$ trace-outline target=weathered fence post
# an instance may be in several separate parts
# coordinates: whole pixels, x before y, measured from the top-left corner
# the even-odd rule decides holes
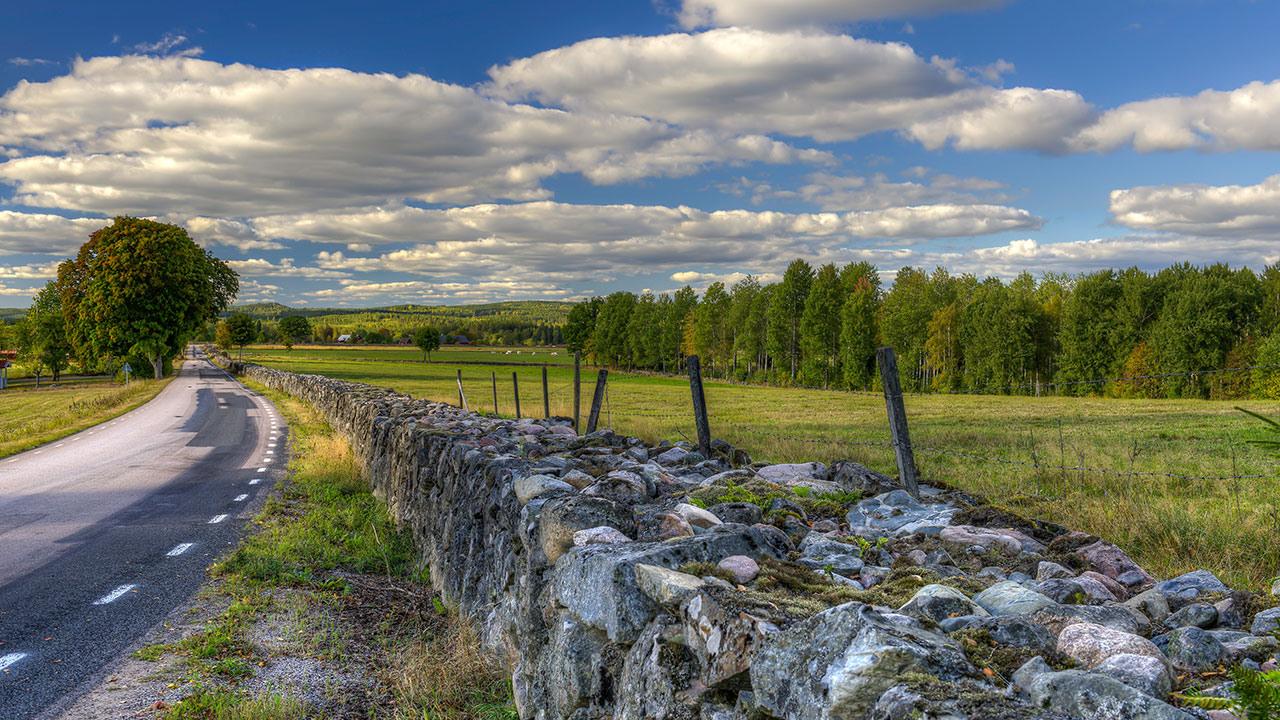
[[[907,491],[914,497],[919,498],[916,466],[912,449],[896,360],[896,356],[892,347],[881,347],[876,350],[877,361],[882,381],[890,430],[901,482]]]
[[[580,404],[581,396],[580,369],[581,353],[576,351],[574,355],[573,384],[573,427],[576,432],[581,432],[580,417]]]
[[[495,417],[499,414],[498,398],[498,393],[496,381],[496,371],[491,371],[492,390],[494,413]]]
[[[457,381],[457,386],[460,406],[463,410],[467,410],[467,405],[463,387],[461,368],[459,368],[456,375]]]
[[[544,364],[541,369],[541,376],[543,400],[544,414],[544,418],[550,418],[548,378],[548,370],[546,365]]]
[[[521,412],[519,387],[518,382],[518,375],[516,371],[512,371],[512,376],[514,393],[516,418],[519,419],[522,417]]]
[[[598,373],[596,386],[586,428],[586,434],[594,433],[597,428],[599,416],[604,396],[608,373],[607,369],[601,368]]]
[[[696,354],[688,357],[688,369],[699,449],[703,456],[709,459],[711,455],[711,437],[700,368],[700,359]]]

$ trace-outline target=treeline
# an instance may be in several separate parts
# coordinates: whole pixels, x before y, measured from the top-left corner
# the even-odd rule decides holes
[[[796,259],[777,284],[764,284],[751,276],[730,286],[713,282],[700,297],[690,288],[659,295],[619,292],[581,302],[572,309],[564,332],[567,345],[601,364],[619,368],[677,371],[687,355],[699,354],[704,370],[715,376],[822,388],[871,389],[876,386],[875,348],[884,344],[895,348],[905,389],[917,392],[1108,395],[1136,397],[1280,397],[1280,263],[1259,273],[1220,264],[1198,267],[1183,263],[1151,274],[1137,268],[1075,275],[1047,274],[1038,280],[1024,273],[1010,282],[907,267],[898,272],[890,289],[882,288],[878,270],[867,262],[817,268]]]

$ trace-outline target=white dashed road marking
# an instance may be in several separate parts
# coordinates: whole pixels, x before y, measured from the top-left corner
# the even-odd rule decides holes
[[[176,546],[165,555],[169,557],[176,557],[183,554],[193,546],[193,543],[183,543]]]
[[[93,605],[106,605],[118,599],[138,587],[136,584],[126,584],[118,587],[110,593],[94,601]]]
[[[248,498],[248,494],[242,494],[235,497],[233,501],[236,502],[242,502]]]
[[[258,478],[253,478],[255,479],[250,480],[249,484],[252,485],[256,485],[260,483],[262,479]]]
[[[0,656],[0,671],[7,671],[7,669],[16,663],[27,657],[26,653],[16,652]]]
[[[225,514],[219,514],[210,519],[207,524],[217,524],[221,522],[226,519],[227,515]]]
[[[257,470],[257,472],[261,473],[266,471],[267,468],[265,467],[259,467]]]

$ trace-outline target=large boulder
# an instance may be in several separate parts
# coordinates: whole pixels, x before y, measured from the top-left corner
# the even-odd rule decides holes
[[[1087,669],[1095,667],[1114,655],[1125,654],[1143,655],[1164,662],[1164,656],[1158,647],[1148,639],[1101,625],[1086,622],[1071,625],[1063,629],[1058,637],[1057,644],[1058,651],[1078,662],[1081,666]]]
[[[1168,635],[1165,650],[1169,660],[1175,668],[1183,671],[1199,673],[1217,669],[1227,661],[1227,653],[1221,642],[1211,634],[1197,627],[1185,627],[1171,631]]]
[[[981,547],[985,549],[998,548],[1015,555],[1024,552],[1042,553],[1046,549],[1044,545],[1025,533],[1014,529],[1004,528],[1000,529],[976,527],[968,525],[954,525],[942,529],[939,535],[942,540],[962,545]]]
[[[606,527],[612,527],[624,536],[634,536],[636,528],[632,512],[625,507],[609,499],[579,495],[552,498],[543,505],[538,517],[538,537],[540,548],[550,563],[554,563],[575,544],[575,536],[578,531]]]
[[[829,572],[847,577],[856,578],[864,564],[860,556],[861,552],[856,546],[831,539],[819,533],[810,532],[801,543],[799,548],[800,554],[799,563],[821,572]]]
[[[1195,600],[1203,595],[1230,592],[1230,588],[1223,583],[1209,571],[1200,569],[1157,584],[1156,589],[1166,596],[1172,606],[1180,607]]]
[[[924,673],[945,681],[974,676],[976,671],[957,644],[946,636],[925,629],[916,620],[859,603],[849,603],[828,609],[764,640],[749,671],[756,706],[776,717],[798,720],[856,719],[866,717],[884,692],[897,684],[905,673]]]
[[[1024,689],[1034,706],[1045,708],[1051,708],[1078,720],[1195,720],[1192,716],[1162,701],[1106,675],[1078,670],[1067,670],[1059,672],[1041,672],[1026,679]]]
[[[683,606],[685,645],[695,658],[700,669],[700,680],[706,687],[714,687],[744,672],[749,668],[756,653],[766,637],[778,631],[778,627],[765,619],[737,609],[731,603],[727,605],[710,592],[698,592],[688,599]]]
[[[853,533],[867,538],[894,537],[916,533],[935,534],[950,524],[958,510],[947,503],[922,503],[903,490],[895,490],[861,501],[848,512],[846,519]]]
[[[1030,615],[1044,608],[1055,605],[1054,601],[1044,595],[1012,581],[1001,581],[974,596],[972,601],[994,616],[1010,615]]]
[[[1252,622],[1250,628],[1250,632],[1255,635],[1268,635],[1280,631],[1280,607],[1276,607],[1257,613]]]
[[[1101,625],[1130,634],[1145,635],[1149,633],[1151,625],[1145,616],[1132,609],[1119,605],[1071,605],[1055,604],[1038,610],[1030,619],[1046,626],[1056,635],[1070,625],[1085,622]]]
[[[1172,679],[1167,665],[1161,660],[1147,655],[1128,653],[1121,653],[1108,658],[1094,668],[1094,672],[1106,675],[1157,699],[1166,699],[1172,688]]]
[[[901,487],[894,480],[885,475],[872,470],[858,463],[848,460],[835,462],[831,465],[828,471],[827,479],[835,483],[845,491],[861,493],[865,497],[874,496]]]
[[[790,487],[808,487],[817,491],[824,492],[838,490],[839,486],[827,481],[827,468],[823,463],[815,462],[806,463],[778,464],[763,467],[756,470],[756,474],[763,480],[779,485]]]
[[[686,692],[690,682],[696,675],[696,665],[692,656],[684,647],[682,625],[669,616],[664,615],[658,617],[643,630],[627,652],[621,675],[621,686],[627,690],[616,694],[618,699],[615,717],[619,720],[648,720],[652,718],[696,717],[696,705]]]
[[[1076,556],[1097,572],[1112,578],[1129,588],[1133,588],[1151,583],[1155,579],[1119,548],[1113,544],[1099,540],[1079,548],[1075,552]]]
[[[941,584],[931,584],[923,587],[897,611],[901,614],[938,623],[948,618],[963,616],[987,617],[988,613],[957,589]]]

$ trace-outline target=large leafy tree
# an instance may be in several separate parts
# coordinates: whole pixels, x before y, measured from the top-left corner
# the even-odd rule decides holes
[[[841,311],[844,299],[843,285],[834,265],[828,264],[821,267],[815,277],[805,303],[800,325],[800,343],[802,354],[802,378],[806,384],[830,387],[832,381],[839,378],[838,365],[840,357]]]
[[[732,351],[732,336],[728,326],[729,315],[732,304],[731,297],[721,281],[710,283],[693,315],[694,351],[701,356],[704,366],[723,371],[728,363],[728,359]]]
[[[808,263],[798,258],[790,264],[784,274],[783,279],[774,292],[769,310],[768,345],[771,354],[785,362],[792,382],[797,379],[801,355],[800,334],[800,325],[806,303],[814,278],[814,271]]]
[[[278,328],[282,339],[287,348],[291,349],[293,344],[307,340],[311,335],[311,326],[309,321],[305,316],[287,316],[280,319]]]
[[[229,339],[231,344],[238,347],[242,358],[244,346],[253,342],[257,339],[259,332],[259,324],[252,317],[244,313],[237,312],[232,314],[225,322],[229,332]]]
[[[596,319],[603,301],[600,297],[594,297],[578,303],[570,310],[563,334],[568,350],[575,353],[591,353],[591,340],[595,330]]]
[[[67,365],[72,351],[67,335],[61,304],[61,298],[55,281],[50,281],[36,296],[21,325],[19,336],[21,343],[20,352],[31,360],[39,368],[48,369],[56,382]]]
[[[606,297],[596,320],[595,332],[593,337],[597,359],[611,366],[618,366],[628,359],[627,333],[631,313],[636,303],[636,297],[632,293],[619,291],[612,293]]]
[[[430,358],[430,353],[440,348],[440,332],[437,328],[429,326],[425,326],[419,328],[414,331],[412,338],[414,345],[424,353],[424,362],[429,362]]]
[[[239,290],[238,277],[226,264],[195,244],[182,227],[144,219],[119,216],[109,225],[93,233],[76,257],[59,266],[58,285],[69,338],[81,357],[120,358],[135,354],[144,356],[153,366],[155,377],[163,377],[165,360],[177,354],[205,323],[227,308]]]
[[[877,310],[879,299],[878,282],[874,274],[857,277],[841,309],[841,368],[845,385],[852,389],[866,389],[871,386],[875,368],[875,353],[878,336]]]

